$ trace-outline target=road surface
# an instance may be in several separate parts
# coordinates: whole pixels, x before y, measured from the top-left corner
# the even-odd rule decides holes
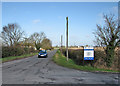
[[[104,73],[100,73],[86,72],[73,69],[71,69],[63,67],[57,65],[52,61],[52,57],[56,52],[56,50],[52,50],[54,51],[48,52],[48,58],[37,58],[37,55],[32,57],[27,58],[19,60],[8,62],[2,64],[2,74],[3,84],[118,84],[118,74]]]

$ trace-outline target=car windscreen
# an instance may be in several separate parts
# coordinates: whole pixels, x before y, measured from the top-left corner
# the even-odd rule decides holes
[[[41,50],[40,53],[46,53],[46,51],[45,50]]]

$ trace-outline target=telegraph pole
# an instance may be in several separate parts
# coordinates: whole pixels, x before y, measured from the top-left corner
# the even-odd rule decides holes
[[[62,51],[62,34],[61,36],[61,53]]]
[[[68,17],[66,17],[66,22],[67,20],[66,25],[66,50],[67,60],[68,62]]]

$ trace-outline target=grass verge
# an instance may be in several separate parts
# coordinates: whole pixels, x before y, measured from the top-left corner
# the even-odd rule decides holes
[[[67,61],[65,56],[62,54],[60,54],[62,53],[58,50],[54,56],[53,57],[53,61],[57,64],[64,67],[76,69],[85,71],[98,72],[108,72],[115,73],[119,73],[120,71],[109,70],[105,69],[100,69],[89,66],[84,66],[76,65],[74,61],[71,59],[70,59]]]
[[[1,61],[3,62],[1,63],[6,62],[19,59],[25,58],[39,54],[37,53],[30,53],[32,54],[27,54],[19,56],[13,56],[2,58],[0,58],[0,62]]]

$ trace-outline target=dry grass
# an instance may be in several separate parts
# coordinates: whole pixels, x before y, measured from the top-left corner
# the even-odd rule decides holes
[[[60,54],[62,53],[58,50],[54,56],[53,57],[53,61],[59,65],[63,66],[64,67],[76,69],[79,70],[90,71],[94,72],[92,71],[96,72],[95,71],[99,72],[97,71],[106,72],[111,72],[118,73],[119,71],[112,70],[106,69],[101,69],[93,67],[89,65],[83,65],[85,66],[79,65],[78,65],[71,59],[70,59],[67,61],[65,56],[62,54]],[[56,56],[56,54],[57,54],[57,55]]]
[[[106,47],[94,47],[95,50],[99,50],[104,51],[104,48]],[[77,47],[73,48],[68,48],[71,49],[75,50],[84,49],[84,47],[75,48]],[[116,47],[115,50],[116,51],[120,50],[120,47]]]
[[[96,60],[94,64],[92,65],[95,67],[102,69],[107,69],[114,70],[118,71],[120,67],[119,65],[119,61],[118,63],[119,60],[120,54],[120,47],[117,47],[115,50],[115,54],[113,63],[111,67],[109,68],[107,67],[105,61],[104,60],[105,56],[105,52],[103,47],[96,47],[94,48],[95,52],[95,56]],[[85,57],[80,55],[84,53],[79,52],[82,51],[83,51],[83,47],[79,47],[81,48],[69,48],[70,51],[71,49],[70,54],[71,58],[74,57],[72,58],[76,60],[75,61],[79,62],[77,63],[82,63],[82,60],[79,60],[84,58]]]

